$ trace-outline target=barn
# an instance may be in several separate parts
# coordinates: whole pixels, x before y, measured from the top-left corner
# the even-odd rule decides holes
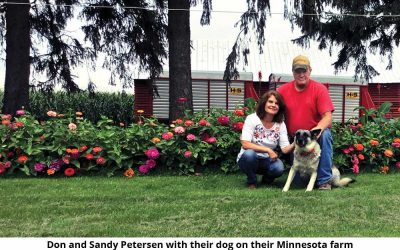
[[[249,65],[238,65],[241,70],[239,78],[235,80],[229,85],[222,80],[225,67],[225,61],[233,42],[229,41],[194,41],[192,56],[192,83],[194,111],[199,111],[205,108],[215,107],[230,110],[243,103],[245,98],[252,97],[256,98],[269,89],[275,89],[293,79],[291,72],[291,64],[293,57],[299,54],[307,55],[310,59],[313,70],[312,78],[324,84],[328,89],[335,106],[334,121],[345,122],[351,118],[358,117],[359,113],[353,109],[361,105],[368,108],[378,107],[382,102],[389,101],[393,103],[389,116],[400,117],[400,72],[395,70],[386,70],[383,59],[371,55],[371,63],[381,74],[368,83],[362,79],[354,80],[354,70],[350,68],[346,71],[338,73],[334,71],[332,64],[335,60],[325,51],[319,51],[316,45],[308,48],[302,48],[289,42],[266,42],[263,54],[259,54],[255,44],[250,47]],[[160,119],[168,119],[169,86],[168,81],[169,74],[166,70],[160,77],[154,80],[159,94],[154,96],[150,79],[135,79],[135,110],[143,110],[145,116],[154,116]],[[393,57],[393,68],[400,68],[400,53],[395,53]]]

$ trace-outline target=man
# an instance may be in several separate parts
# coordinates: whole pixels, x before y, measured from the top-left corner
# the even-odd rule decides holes
[[[326,87],[320,83],[310,79],[312,69],[309,60],[306,56],[300,55],[293,59],[292,69],[294,80],[282,85],[277,91],[282,95],[286,105],[285,121],[287,126],[289,136],[294,137],[295,132],[299,129],[309,129],[307,130],[322,129],[318,141],[321,147],[321,156],[318,168],[317,180],[317,184],[320,190],[330,190],[331,186],[330,181],[332,177],[333,151],[333,141],[330,129],[332,122],[332,114],[334,107],[328,91]]]

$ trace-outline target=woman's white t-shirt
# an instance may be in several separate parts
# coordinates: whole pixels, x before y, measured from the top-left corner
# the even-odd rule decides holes
[[[288,139],[287,130],[286,126],[284,122],[279,123],[275,122],[271,128],[265,128],[257,114],[254,113],[247,116],[243,127],[241,136],[240,140],[248,141],[262,146],[272,148],[270,149],[275,149],[279,145],[282,149],[290,144]],[[262,158],[267,158],[269,157],[268,153],[257,152],[257,155]],[[238,161],[245,150],[242,147],[238,155],[237,160]]]

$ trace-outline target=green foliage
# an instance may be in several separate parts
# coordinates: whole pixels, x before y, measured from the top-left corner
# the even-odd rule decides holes
[[[86,118],[94,123],[98,122],[101,118],[102,115],[112,120],[117,124],[121,122],[128,124],[133,122],[133,117],[134,95],[125,93],[100,93],[90,94],[86,92],[76,93],[57,92],[48,94],[44,94],[41,92],[31,92],[30,95],[29,106],[24,108],[39,120],[48,120],[47,111],[53,110],[59,113],[71,115],[78,111],[82,112]]]
[[[391,103],[386,102],[381,105],[378,110],[370,109],[366,109],[363,107],[356,108],[363,111],[366,114],[360,118],[360,124],[354,124],[350,123],[345,125],[338,124],[334,124],[332,130],[334,138],[334,160],[337,165],[345,169],[351,169],[355,172],[362,171],[369,171],[386,173],[400,169],[400,119],[389,119],[385,118],[385,114],[390,110]]]

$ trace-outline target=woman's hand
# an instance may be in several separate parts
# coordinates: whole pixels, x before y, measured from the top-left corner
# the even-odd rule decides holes
[[[276,161],[278,159],[278,155],[274,150],[270,149],[268,152],[269,157],[271,160],[272,161]]]

